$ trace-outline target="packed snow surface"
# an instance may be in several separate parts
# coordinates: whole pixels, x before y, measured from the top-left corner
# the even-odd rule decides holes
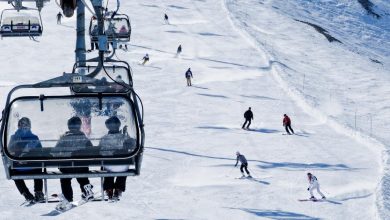
[[[389,91],[389,4],[385,1],[372,1],[381,19],[371,17],[357,1],[316,1],[294,0],[289,1],[255,0],[205,0],[121,1],[121,12],[130,15],[133,29],[129,52],[119,51],[117,57],[130,63],[134,72],[134,87],[143,99],[145,107],[146,148],[140,176],[128,178],[126,191],[119,203],[91,202],[52,219],[296,219],[387,219],[385,182],[382,178],[385,168],[383,147],[388,141]],[[0,61],[1,65],[0,88],[3,103],[7,92],[17,84],[38,82],[71,71],[74,62],[75,18],[63,19],[63,25],[56,25],[55,17],[59,9],[52,1],[43,9],[44,35],[36,42],[26,39],[3,39],[0,43]],[[46,219],[56,204],[38,204],[29,208],[18,206],[24,201],[12,181],[6,180],[4,171],[0,171],[2,176],[0,180],[0,215],[2,219]],[[311,172],[318,178],[323,192],[329,200],[321,202],[298,202],[309,197],[306,172]],[[240,151],[249,160],[249,169],[255,179],[236,179],[241,176],[238,168],[234,168],[236,151]],[[251,106],[255,116],[250,131],[242,130],[243,112]],[[282,117],[285,113],[290,116],[296,135],[283,135]],[[298,21],[304,21],[321,27],[343,43],[330,42],[312,26]],[[60,193],[59,180],[49,180],[49,194]],[[194,76],[192,88],[186,86],[184,73],[190,67]],[[146,52],[151,60],[144,66],[139,64]],[[77,182],[72,180],[76,199],[80,194]],[[179,44],[183,45],[183,53],[176,59],[175,54]],[[92,179],[97,192],[100,187],[99,179]],[[169,26],[163,22],[164,12],[169,15]],[[373,127],[369,126],[369,119],[373,120]]]

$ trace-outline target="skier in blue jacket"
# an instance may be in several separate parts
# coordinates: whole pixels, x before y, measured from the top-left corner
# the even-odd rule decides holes
[[[22,117],[18,122],[18,128],[16,132],[11,136],[9,144],[9,150],[12,155],[16,157],[22,157],[24,153],[29,152],[29,150],[37,148],[42,148],[39,138],[31,132],[31,123],[30,119],[26,117]],[[40,202],[44,200],[44,195],[42,191],[43,187],[43,179],[34,179],[34,188],[35,196],[32,195],[26,185],[24,180],[14,180],[17,188],[21,194],[25,197],[26,201],[32,203],[36,202]],[[15,174],[38,174],[42,172],[42,169],[20,168],[16,168],[11,171]]]

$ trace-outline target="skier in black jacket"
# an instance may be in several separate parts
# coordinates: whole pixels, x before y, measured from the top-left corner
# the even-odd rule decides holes
[[[249,108],[244,114],[245,121],[242,127],[244,129],[245,129],[245,125],[247,130],[248,128],[249,130],[249,126],[251,125],[251,120],[255,119],[253,118],[253,114],[251,110],[251,107],[249,107]],[[247,127],[246,125],[246,124],[248,123]]]
[[[187,86],[192,86],[191,79],[192,78],[193,78],[192,72],[190,68],[186,71],[185,76],[187,80]]]

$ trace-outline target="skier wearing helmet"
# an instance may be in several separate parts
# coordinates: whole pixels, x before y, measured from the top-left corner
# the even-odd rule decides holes
[[[307,190],[310,191],[310,196],[311,194],[310,200],[314,200],[315,201],[316,199],[313,194],[313,190],[316,189],[318,193],[322,196],[322,199],[326,199],[326,197],[324,195],[320,190],[320,186],[318,182],[318,180],[315,176],[310,173],[307,173],[309,184],[310,182],[310,185]]]
[[[240,153],[238,150],[236,153],[237,159],[236,157],[236,161],[235,168],[240,160],[241,163],[240,170],[242,174],[242,178],[245,177],[244,172],[244,168],[249,178],[251,178],[250,171],[249,173],[247,166],[248,168],[248,163],[244,155],[240,154]]]

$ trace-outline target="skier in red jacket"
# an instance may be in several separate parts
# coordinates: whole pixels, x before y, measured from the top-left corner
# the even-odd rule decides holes
[[[294,133],[294,132],[291,126],[291,119],[285,114],[284,113],[283,126],[284,126],[286,131],[288,135],[291,135],[290,131],[291,131],[293,135]]]

